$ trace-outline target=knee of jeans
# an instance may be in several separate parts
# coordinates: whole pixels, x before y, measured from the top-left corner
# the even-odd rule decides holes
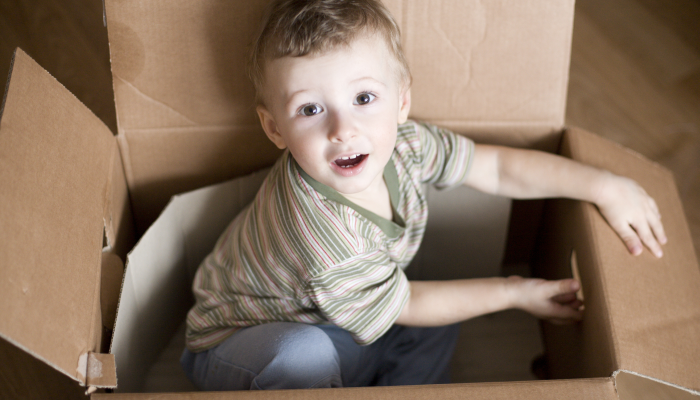
[[[287,388],[303,388],[340,386],[340,359],[333,343],[326,333],[312,325],[296,324],[292,329],[288,327],[284,335],[278,336],[274,343],[270,343],[271,349],[276,355],[256,379],[256,384],[261,387],[270,388],[279,384]]]
[[[180,364],[188,379],[192,380],[192,372],[194,368],[195,354],[191,353],[186,347],[181,356],[180,360]]]
[[[202,362],[207,360],[202,358],[200,353],[194,353],[190,352],[186,347],[181,356],[180,360],[180,364],[187,378],[196,386],[201,388],[201,384],[202,380],[197,374],[201,375],[202,365],[201,367]]]

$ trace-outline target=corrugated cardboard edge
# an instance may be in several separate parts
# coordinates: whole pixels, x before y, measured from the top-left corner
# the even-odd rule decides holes
[[[668,386],[682,391],[694,396],[700,396],[700,391],[696,391],[668,382],[638,373],[633,371],[625,370],[618,370],[613,373],[612,377],[615,385],[616,391],[618,393],[618,397],[620,397],[620,389],[618,386],[618,375],[624,373],[650,380],[654,382]],[[625,400],[624,398],[620,400]]]
[[[122,286],[117,287],[117,281],[120,286],[122,281],[124,272],[124,264],[121,258],[111,251],[103,251],[102,256],[102,266],[101,287],[100,298],[102,317],[102,323],[104,327],[110,330],[114,329],[116,309],[119,301],[119,291]]]
[[[612,321],[612,317],[610,313],[611,306],[609,302],[609,289],[607,284],[600,274],[596,274],[597,280],[595,284],[602,288],[602,299],[604,303],[603,311],[605,312],[604,318],[606,322],[603,326],[608,330],[611,343],[616,343],[618,339]],[[585,224],[584,228],[587,240],[590,240],[592,249],[596,249],[600,247],[597,237],[593,233],[596,231],[592,220],[592,215],[598,215],[599,213],[593,204],[581,204],[582,212],[582,218]],[[563,134],[561,144],[560,153],[574,160],[580,160],[581,157],[574,142],[577,138],[575,131],[585,131],[580,128],[574,127],[567,127]],[[619,350],[614,345],[610,347],[610,355],[614,368],[618,370],[620,363],[620,357]],[[599,268],[604,264],[598,252],[592,252],[592,256],[595,260],[594,264]],[[627,150],[625,147],[619,146],[622,149]]]
[[[621,356],[619,349],[615,344],[619,342],[618,334],[616,333],[612,318],[611,309],[609,298],[610,289],[608,284],[605,280],[602,273],[597,274],[597,283],[602,289],[603,294],[602,298],[604,302],[605,320],[607,321],[604,325],[612,339],[613,346],[610,347],[612,361],[615,368],[619,367]],[[598,237],[594,234],[595,230],[594,224],[592,220],[594,214],[599,213],[594,205],[585,203],[582,217],[585,224],[585,229],[588,234],[587,236],[591,242],[593,249],[599,249],[600,245]],[[599,252],[593,251],[592,255],[598,268],[602,268],[604,262],[600,256]],[[574,155],[575,151],[572,151],[572,156]]]
[[[9,91],[9,87],[15,60],[17,50],[16,48],[11,59],[5,90],[2,102],[0,106],[0,121],[2,120],[2,116],[4,111],[6,99]]]
[[[107,27],[106,8],[105,7],[105,0],[102,0],[103,14],[103,23],[104,27]]]
[[[116,239],[116,234],[113,222],[112,209],[113,180],[114,174],[115,162],[119,151],[118,146],[115,146],[110,157],[108,177],[106,188],[105,187],[106,193],[103,194],[104,198],[103,209],[103,222],[105,233],[104,231],[107,241],[107,247],[113,247]]]
[[[123,267],[123,271],[121,284],[119,289],[117,305],[114,316],[114,324],[112,328],[114,332],[117,325],[117,322],[119,318],[119,304],[121,302],[128,265],[128,260]],[[113,349],[112,349],[114,341],[112,336],[110,339],[110,345],[108,354],[112,356],[114,361],[114,372],[115,376],[113,389],[118,388],[118,379],[116,367],[116,358],[114,358]]]
[[[113,354],[104,354],[89,352],[80,356],[78,368],[78,373],[85,381],[85,386],[89,386],[99,388],[112,388],[116,387],[116,366]]]
[[[124,261],[122,278],[120,287],[118,297],[117,307],[115,311],[114,322],[114,327],[115,329],[119,320],[119,306],[122,300],[123,291],[128,269],[129,267],[128,256],[125,262]],[[109,354],[113,354],[114,338],[112,335],[109,350]]]
[[[582,400],[612,400],[617,398],[612,377],[588,379],[537,381],[466,383],[441,385],[397,386],[373,387],[298,389],[287,390],[218,392],[164,393],[133,393],[95,394],[94,399],[135,400],[162,400],[167,399],[178,400],[213,399],[220,400],[243,399],[275,399],[279,400],[324,399],[332,398],[336,400],[365,399],[399,399],[403,400],[422,399],[474,399],[507,400],[517,399],[524,400],[557,400],[561,399]]]

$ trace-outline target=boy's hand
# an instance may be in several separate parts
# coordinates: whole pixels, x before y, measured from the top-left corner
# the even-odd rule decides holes
[[[553,281],[538,279],[523,278],[518,276],[512,276],[507,279],[508,291],[514,308],[522,309],[539,318],[558,324],[570,323],[582,320],[583,308],[583,302],[577,298],[576,293],[580,288],[580,283],[573,279],[568,279]]]
[[[665,244],[667,240],[661,221],[659,210],[654,200],[633,180],[609,173],[607,173],[602,181],[598,195],[595,203],[610,225],[622,239],[632,255],[640,255],[643,249],[642,242],[657,258],[663,255],[660,244]]]
[[[508,148],[500,146],[476,145],[472,167],[463,184],[485,192],[520,199],[563,197],[591,202],[597,205],[604,217],[622,239],[631,253],[637,255],[641,253],[644,244],[658,257],[662,256],[660,244],[665,244],[667,240],[660,219],[659,209],[653,199],[633,180],[559,156],[538,151]]]

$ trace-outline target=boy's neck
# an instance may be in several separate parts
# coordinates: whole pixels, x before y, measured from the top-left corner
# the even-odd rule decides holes
[[[383,174],[377,176],[370,186],[362,192],[354,194],[347,194],[339,193],[344,197],[354,203],[390,221],[393,219],[393,214],[388,187],[387,187]]]

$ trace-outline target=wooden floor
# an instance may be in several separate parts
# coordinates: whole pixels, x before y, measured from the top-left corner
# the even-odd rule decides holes
[[[700,0],[579,0],[576,7],[566,124],[583,127],[620,143],[671,169],[674,173],[684,206],[697,253],[700,248],[700,28]],[[0,4],[0,77],[6,76],[12,52],[16,46],[21,46],[99,116],[111,129],[116,130],[106,31],[102,24],[102,4],[101,0],[27,1],[2,0]],[[453,363],[455,380],[463,382],[534,379],[529,370],[531,360],[542,351],[536,320],[527,315],[513,311],[475,319],[465,324],[459,349]],[[167,384],[168,365],[154,365],[153,391]],[[176,362],[177,351],[163,355],[165,364]]]
[[[576,7],[566,124],[582,127],[618,142],[671,169],[674,173],[689,224],[697,255],[700,249],[700,28],[700,2],[696,0],[580,0]]]

